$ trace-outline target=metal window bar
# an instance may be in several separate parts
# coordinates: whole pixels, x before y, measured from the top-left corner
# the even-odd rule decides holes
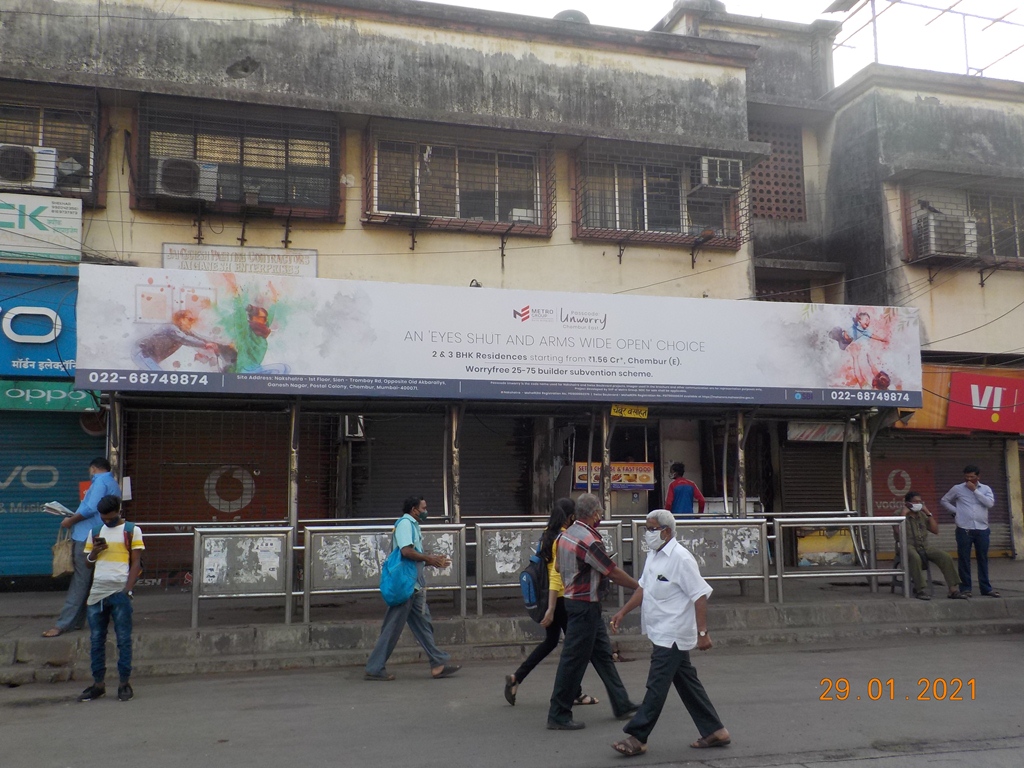
[[[388,121],[375,121],[366,132],[364,150],[366,161],[365,176],[367,208],[364,215],[367,222],[411,227],[526,235],[549,235],[555,227],[555,188],[553,148],[549,141],[532,136],[449,126],[432,127]]]
[[[0,150],[0,187],[7,189],[56,190],[65,194],[85,196],[88,202],[93,202],[97,172],[97,157],[99,106],[96,92],[91,89],[50,88],[42,91],[37,87],[8,81],[0,84],[0,145],[10,145]],[[56,155],[43,157],[38,148],[56,149]],[[30,149],[33,155],[16,151],[20,146]]]
[[[336,219],[339,215],[341,158],[339,126],[331,114],[165,97],[144,97],[139,108],[139,159],[137,195],[145,207],[175,207],[203,205],[227,211],[242,210],[254,215],[289,215],[302,218]]]
[[[697,242],[712,247],[737,249],[749,236],[749,206],[739,204],[747,196],[749,174],[744,173],[744,161],[727,153],[674,147],[589,140],[576,151],[575,200],[575,237],[586,239],[692,245]]]

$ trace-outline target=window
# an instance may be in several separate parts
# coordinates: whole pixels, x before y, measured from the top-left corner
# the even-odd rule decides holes
[[[739,247],[740,223],[736,214],[738,197],[743,184],[742,161],[736,158],[691,154],[675,148],[664,148],[612,146],[591,142],[577,156],[577,238],[689,244],[698,240],[719,247]]]
[[[968,193],[968,206],[969,216],[976,222],[978,255],[1005,258],[1024,258],[1024,197],[1003,196]]]
[[[338,216],[340,200],[340,135],[335,119],[329,114],[175,99],[145,98],[139,111],[139,183],[135,193],[143,207],[194,209],[198,204],[218,210],[237,210],[255,214],[334,219]]]
[[[454,130],[413,132],[398,125],[380,124],[372,127],[369,136],[369,187],[367,220],[378,223],[407,224],[413,221],[419,226],[480,231],[514,232],[521,234],[549,234],[553,226],[553,168],[549,148],[481,132],[459,135]]]
[[[802,145],[802,127],[761,121],[752,121],[749,126],[749,140],[771,144],[771,155],[751,169],[750,191],[751,213],[752,217],[790,221],[806,221]]]
[[[95,93],[87,90],[54,89],[42,97],[21,83],[0,84],[0,189],[36,193],[55,192],[89,197],[95,189],[96,167],[95,153],[98,117],[98,106]]]

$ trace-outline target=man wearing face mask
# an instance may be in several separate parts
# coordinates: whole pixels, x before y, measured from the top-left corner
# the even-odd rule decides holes
[[[906,518],[908,567],[913,584],[915,597],[922,600],[931,599],[926,590],[926,577],[923,569],[926,562],[932,562],[939,566],[948,588],[948,598],[953,599],[967,599],[959,590],[959,577],[951,557],[943,550],[928,546],[928,533],[938,535],[938,524],[936,519],[924,504],[920,493],[912,490],[905,495],[904,514]]]
[[[372,681],[393,681],[396,677],[387,671],[385,666],[396,645],[407,623],[426,654],[431,667],[431,674],[434,679],[446,678],[457,673],[462,666],[448,663],[451,656],[437,647],[434,641],[432,622],[425,595],[424,566],[444,569],[452,563],[444,554],[424,554],[420,524],[427,519],[427,502],[420,496],[410,496],[403,502],[403,516],[395,523],[394,546],[401,550],[402,557],[417,562],[417,584],[412,596],[405,602],[396,606],[389,606],[383,622],[381,633],[369,657],[365,670],[365,679]]]
[[[702,577],[694,557],[675,538],[676,519],[669,510],[654,510],[647,516],[644,537],[649,551],[639,583],[640,588],[610,621],[612,631],[617,632],[623,618],[642,603],[641,629],[653,643],[646,695],[638,711],[623,730],[629,736],[611,746],[624,756],[636,756],[646,753],[648,739],[662,712],[670,687],[674,685],[701,737],[689,745],[694,748],[724,747],[731,743],[730,733],[723,725],[690,660],[690,649],[710,650],[713,646],[707,628],[707,600],[713,589]]]

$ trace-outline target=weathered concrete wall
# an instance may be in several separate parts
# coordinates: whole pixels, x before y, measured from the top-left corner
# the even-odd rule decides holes
[[[447,10],[446,26],[433,19],[399,15],[415,4],[391,0],[326,2],[314,10],[207,2],[162,5],[159,11],[146,4],[76,0],[7,0],[0,25],[0,77],[89,85],[121,91],[164,93],[322,109],[342,113],[456,122],[577,135],[629,136],[641,140],[713,139],[722,148],[747,139],[745,73],[738,61],[753,54],[751,47],[663,34],[619,31],[466,10],[464,19]]]
[[[907,170],[925,170],[1024,179],[1024,104],[946,94],[939,95],[925,91],[879,89],[876,93],[876,109],[882,162],[892,174]]]

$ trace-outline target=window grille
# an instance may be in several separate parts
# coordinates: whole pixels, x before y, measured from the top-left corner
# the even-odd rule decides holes
[[[738,202],[745,189],[743,161],[726,153],[697,152],[674,147],[617,144],[593,141],[586,144],[577,152],[575,202],[576,206],[575,237],[589,239],[688,245],[699,241],[712,247],[739,248],[747,230],[746,217],[741,215]]]
[[[30,86],[21,83],[3,82],[0,86],[0,190],[80,196],[93,204],[97,171],[97,145],[99,110],[96,94],[93,90]]]
[[[139,108],[139,158],[136,197],[142,207],[195,209],[197,205],[221,211],[242,211],[253,214],[337,220],[340,207],[340,132],[335,117],[326,113],[310,112],[193,100],[145,97]]]
[[[554,166],[551,146],[534,137],[455,127],[428,127],[379,122],[368,129],[366,151],[366,220],[370,222],[455,230],[537,235],[549,235],[554,227]]]
[[[760,218],[790,221],[806,221],[806,214],[801,127],[776,123],[756,121],[749,124],[749,137],[751,141],[770,143],[772,148],[770,156],[751,168],[750,190],[751,214],[754,218]]]
[[[812,298],[810,281],[805,279],[779,279],[767,278],[755,274],[756,286],[756,296],[758,300],[780,302],[811,303]]]
[[[1000,258],[1024,259],[1024,196],[989,195],[973,193],[968,194],[968,214],[976,223],[978,255]]]

